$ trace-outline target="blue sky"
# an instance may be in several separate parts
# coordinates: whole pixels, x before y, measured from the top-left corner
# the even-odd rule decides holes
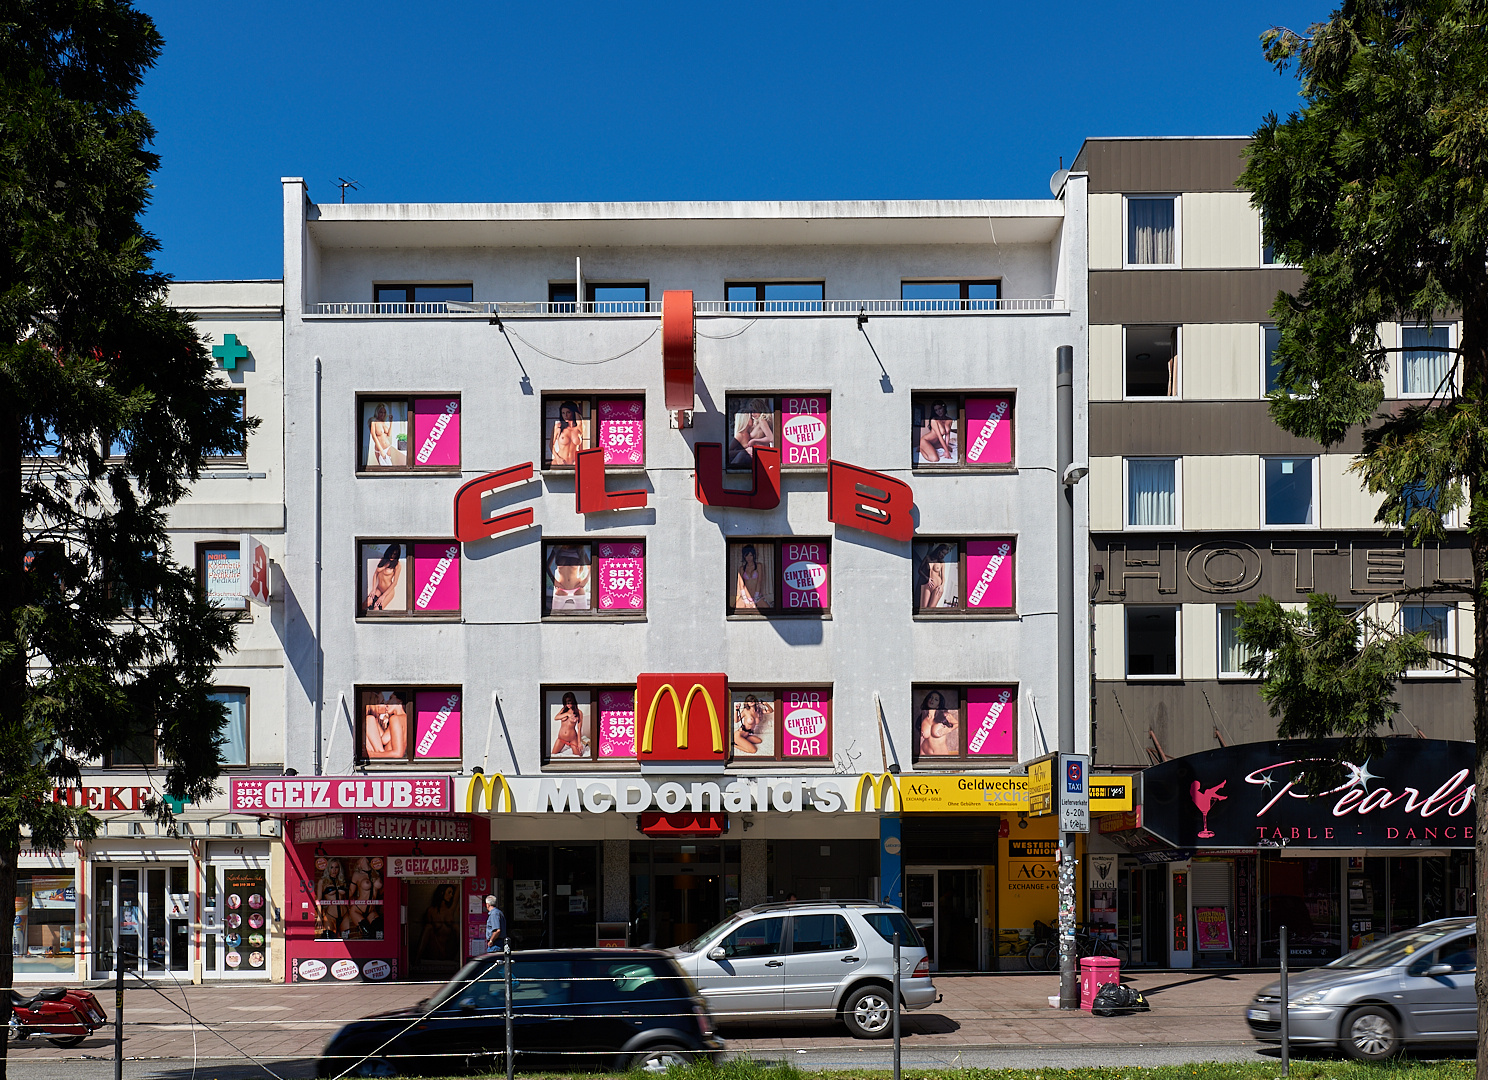
[[[240,4],[139,0],[166,38],[165,52],[140,94],[163,160],[146,225],[163,244],[156,265],[179,279],[280,276],[279,176],[305,176],[316,201],[335,201],[338,175],[361,181],[349,200],[379,202],[911,198],[1047,198],[1047,177],[1091,135],[1249,134],[1267,112],[1297,108],[1297,83],[1266,65],[1257,38],[1273,23],[1302,28],[1329,15],[1329,5],[1276,0],[1232,4],[1067,2],[1006,4],[756,3],[749,5],[408,3],[257,0]]]

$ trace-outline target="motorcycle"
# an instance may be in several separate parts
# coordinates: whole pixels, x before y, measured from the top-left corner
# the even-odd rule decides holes
[[[106,1016],[96,997],[88,990],[54,987],[41,990],[29,998],[14,990],[10,991],[12,1013],[8,1032],[9,1038],[21,1040],[40,1035],[59,1048],[73,1048],[106,1023]]]

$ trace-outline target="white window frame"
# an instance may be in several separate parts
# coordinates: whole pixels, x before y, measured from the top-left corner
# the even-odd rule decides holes
[[[1183,458],[1178,456],[1141,455],[1133,457],[1122,457],[1122,514],[1124,531],[1143,532],[1156,532],[1182,530],[1183,526],[1183,507],[1182,502],[1183,480]],[[1170,460],[1174,462],[1174,522],[1170,525],[1133,525],[1128,522],[1130,508],[1129,463],[1133,460],[1145,461],[1162,460]]]
[[[1216,671],[1218,680],[1237,681],[1257,681],[1258,677],[1242,671],[1232,672],[1224,670],[1224,650],[1222,630],[1224,613],[1234,614],[1235,604],[1216,604],[1215,609],[1216,651]]]
[[[1135,682],[1177,682],[1184,680],[1183,649],[1183,605],[1179,604],[1123,604],[1123,670],[1126,681]],[[1174,614],[1174,643],[1175,655],[1174,672],[1170,674],[1132,674],[1130,670],[1130,620],[1134,614],[1153,609],[1171,610]]]
[[[1148,193],[1122,194],[1122,269],[1182,269],[1183,263],[1181,193],[1154,192]],[[1169,199],[1173,201],[1174,223],[1174,262],[1163,264],[1134,263],[1129,261],[1130,245],[1129,203],[1131,199],[1144,200],[1154,200]]]
[[[1267,386],[1269,367],[1266,340],[1268,331],[1277,329],[1276,324],[1269,322],[1259,324],[1260,329],[1259,342],[1259,355],[1260,377],[1259,383],[1261,400],[1266,400],[1268,396]]]
[[[1260,267],[1295,267],[1295,265],[1274,259],[1270,263],[1265,260],[1266,243],[1264,238],[1265,224],[1265,214],[1262,210],[1258,215],[1258,231],[1257,235],[1258,249],[1258,259]]]
[[[1458,605],[1453,602],[1440,602],[1422,603],[1418,601],[1402,603],[1396,617],[1396,622],[1401,632],[1406,632],[1404,609],[1408,607],[1442,607],[1447,611],[1446,621],[1447,639],[1445,651],[1449,653],[1456,653],[1458,649],[1457,638]],[[1413,679],[1452,679],[1459,678],[1460,674],[1454,667],[1447,665],[1442,670],[1430,669],[1410,669],[1403,674]]]
[[[1124,401],[1174,401],[1183,399],[1183,378],[1184,374],[1183,351],[1184,328],[1182,324],[1155,323],[1132,323],[1131,326],[1156,326],[1173,325],[1176,329],[1176,335],[1174,359],[1176,364],[1175,393],[1171,395],[1133,395],[1128,392],[1127,369],[1127,357],[1128,353],[1127,334],[1129,327],[1126,323],[1122,325],[1122,393]]]
[[[1259,477],[1260,519],[1261,529],[1271,531],[1320,530],[1321,505],[1320,492],[1320,455],[1279,455],[1259,455],[1257,462]],[[1299,524],[1267,524],[1266,463],[1271,460],[1305,460],[1310,460],[1312,469],[1312,522]]]
[[[1404,372],[1404,333],[1406,329],[1425,329],[1427,324],[1419,322],[1397,324],[1395,330],[1395,345],[1399,351],[1395,355],[1396,392],[1399,398],[1414,400],[1427,400],[1434,396],[1433,392],[1406,392]],[[1459,326],[1454,322],[1442,322],[1432,324],[1434,328],[1441,325],[1447,329],[1448,343],[1448,349],[1458,348]]]

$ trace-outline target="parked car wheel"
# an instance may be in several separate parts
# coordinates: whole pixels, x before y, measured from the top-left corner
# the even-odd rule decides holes
[[[892,992],[876,985],[866,985],[851,991],[844,1004],[842,1014],[846,1026],[854,1037],[864,1039],[879,1039],[892,1035],[892,1019],[893,1013]]]
[[[58,1048],[70,1048],[75,1047],[82,1043],[85,1036],[79,1035],[68,1037],[49,1037],[48,1041]]]
[[[1345,1053],[1357,1060],[1374,1062],[1389,1059],[1400,1051],[1402,1044],[1398,1020],[1388,1010],[1377,1006],[1364,1006],[1349,1013],[1344,1020],[1340,1044]]]
[[[351,1071],[349,1075],[362,1078],[383,1078],[394,1077],[398,1075],[397,1070],[386,1057],[371,1057],[361,1060]]]
[[[657,1074],[664,1073],[673,1066],[685,1066],[688,1062],[688,1056],[684,1047],[669,1043],[654,1045],[632,1056],[628,1068],[645,1073]]]

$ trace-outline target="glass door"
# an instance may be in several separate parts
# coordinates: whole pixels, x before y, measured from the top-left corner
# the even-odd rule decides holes
[[[972,867],[921,867],[908,870],[905,876],[905,912],[919,932],[928,952],[931,971],[975,971],[981,969],[981,869]]]
[[[937,971],[937,960],[935,926],[936,875],[933,870],[912,869],[905,873],[905,913],[917,930],[927,950],[931,971]]]
[[[118,889],[115,910],[117,914],[117,941],[125,970],[144,970],[146,961],[144,910],[145,892],[141,886],[141,871],[137,868],[120,868],[117,872]]]

